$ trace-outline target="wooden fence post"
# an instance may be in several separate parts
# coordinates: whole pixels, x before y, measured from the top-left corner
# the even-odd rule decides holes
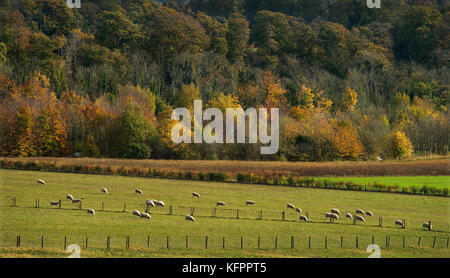
[[[124,203],[123,213],[124,212],[126,212],[126,203]]]
[[[239,219],[239,209],[237,209],[236,212],[236,219]]]
[[[169,236],[167,236],[167,249],[171,248],[170,247],[169,242]]]
[[[205,239],[205,249],[209,248],[208,247],[208,236],[206,236]]]
[[[276,235],[275,240],[275,249],[277,249],[278,242],[278,238]]]
[[[195,207],[192,207],[191,212],[191,216],[194,216]]]
[[[186,236],[186,250],[188,247],[188,236]]]
[[[291,249],[294,248],[294,236],[291,236]]]
[[[88,247],[88,236],[86,236],[85,243],[85,249],[89,248]]]
[[[379,218],[379,227],[383,227],[383,220],[381,216]]]
[[[59,202],[59,206],[58,204],[59,208],[60,210],[62,206],[62,201],[60,199]]]
[[[258,235],[258,249],[260,249],[260,237]]]
[[[44,236],[41,236],[41,248],[44,248]]]
[[[167,214],[172,215],[173,213],[173,208],[171,204],[169,208],[169,213]]]
[[[372,244],[374,244],[374,236],[372,234]]]
[[[282,221],[285,221],[285,211],[282,211]]]
[[[449,246],[449,239],[450,237],[447,237],[447,249]]]
[[[216,217],[216,212],[217,208],[214,208],[213,212],[213,216]]]
[[[151,247],[150,246],[150,236],[147,236],[147,248]]]
[[[402,239],[403,243],[403,248],[405,248],[405,236],[403,234],[403,241]]]
[[[67,239],[65,235],[64,240],[64,250],[66,250],[66,247]]]
[[[419,236],[418,241],[418,247],[420,247],[421,237],[422,236]]]
[[[110,249],[110,236],[107,236],[107,249]]]
[[[79,204],[79,210],[83,209],[82,208],[82,201],[80,201]]]
[[[37,207],[40,208],[40,199],[38,197],[37,202],[38,200]]]
[[[325,236],[325,249],[327,249],[327,236]]]
[[[20,247],[20,243],[21,239],[20,235],[18,236],[17,237],[16,247]]]
[[[102,211],[104,211],[104,202],[102,202]]]
[[[356,248],[359,248],[358,240],[358,236],[356,236]]]
[[[340,243],[342,249],[343,247],[343,236],[341,236],[341,245]]]
[[[434,236],[433,244],[433,248],[435,248],[436,238],[436,236]]]
[[[225,249],[225,236],[223,236],[223,249]]]
[[[388,237],[386,234],[385,245],[386,249],[388,246]]]
[[[130,245],[130,240],[129,236],[127,236],[126,241],[126,249],[129,249]]]
[[[308,248],[311,249],[311,238],[309,235],[308,240]]]
[[[241,237],[241,249],[243,249],[243,237]]]

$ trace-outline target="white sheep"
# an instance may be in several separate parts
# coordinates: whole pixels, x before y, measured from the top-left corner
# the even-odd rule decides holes
[[[195,222],[195,218],[194,217],[190,215],[186,215],[185,218],[185,220],[193,222]]]
[[[37,182],[39,184],[45,185],[45,181],[42,179],[38,179]]]
[[[246,205],[254,205],[257,203],[255,201],[251,200],[247,200],[246,203]]]
[[[196,198],[200,198],[200,194],[196,192],[193,192],[192,194],[193,198],[198,197]]]
[[[308,217],[304,215],[300,215],[299,220],[303,220],[305,223],[308,222]]]
[[[106,188],[102,188],[101,190],[104,194],[108,194],[108,190]]]
[[[93,209],[88,209],[87,212],[89,214],[95,215],[95,210]]]
[[[146,205],[148,205],[152,207],[155,207],[155,202],[152,200],[148,200],[150,199],[146,200]]]
[[[373,216],[373,213],[371,211],[367,211],[364,213],[368,216]]]
[[[431,221],[427,222],[429,223],[425,222],[423,223],[422,228],[428,229],[430,232],[432,229]]]
[[[365,219],[361,216],[360,215],[356,215],[355,218],[355,223],[358,221],[360,221],[364,223],[365,223]]]
[[[294,209],[295,211],[295,205],[291,204],[292,203],[287,203],[287,208],[290,209]]]
[[[72,200],[72,204],[75,203],[80,203],[81,201],[81,199],[73,199],[75,198],[71,199]]]
[[[141,213],[140,214],[140,218],[146,218],[150,220],[151,220],[151,218],[150,214],[143,212]]]
[[[296,212],[300,214],[302,211],[302,209],[297,207],[296,209],[295,207]]]
[[[165,207],[165,203],[163,201],[153,200],[153,201],[157,207],[158,206]]]
[[[140,211],[136,210],[135,210],[131,213],[134,215],[140,217],[141,215]]]
[[[363,214],[364,216],[364,211],[360,209],[356,209],[356,214]]]
[[[331,218],[332,213],[330,212],[326,212],[325,214],[325,218]]]
[[[67,194],[66,197],[66,199],[73,200],[73,196],[71,194]]]
[[[352,214],[347,212],[346,214],[346,218],[349,218],[351,221],[353,219]]]
[[[51,206],[58,205],[59,205],[59,201],[51,201],[50,204]]]
[[[335,208],[331,208],[331,212],[336,214],[339,215],[340,213],[339,209]]]
[[[143,194],[142,190],[138,189],[135,189],[135,193],[142,195],[143,195]]]
[[[397,220],[399,219],[395,220],[395,224],[396,226],[399,225],[403,228],[404,228],[404,222],[401,220]]]
[[[216,204],[216,206],[226,206],[226,203],[222,201],[217,201]]]
[[[338,220],[339,218],[337,214],[329,212],[328,212],[325,214],[326,218],[330,218],[330,221]]]

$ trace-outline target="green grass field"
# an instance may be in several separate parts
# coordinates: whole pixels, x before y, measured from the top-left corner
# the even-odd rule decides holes
[[[77,244],[82,248],[80,257],[362,257],[367,257],[366,247],[374,240],[382,248],[381,257],[450,257],[447,245],[450,228],[450,198],[381,193],[286,187],[139,178],[8,170],[0,170],[0,257],[64,257],[68,255],[64,249],[64,236],[68,244]],[[132,209],[145,210],[145,199],[165,200],[166,208],[152,208],[152,221],[140,219],[131,214]],[[343,212],[353,212],[358,208],[371,210],[376,216],[366,217],[366,224],[353,225],[351,221],[342,217]],[[310,223],[299,222],[296,212],[285,209],[288,202],[293,203],[302,209],[304,214],[308,213]],[[335,224],[325,220],[324,213],[333,207],[341,209],[341,217]],[[65,199],[67,193],[83,199],[82,211]],[[184,221],[184,216],[189,213],[191,206],[195,206],[196,223]],[[400,229],[394,226],[395,219],[407,219],[407,230]],[[226,201],[227,206],[216,210],[216,217],[212,217],[215,201]],[[431,220],[434,231],[425,231],[421,229],[422,222]],[[50,207],[50,201],[62,199],[62,209]],[[247,198],[256,201],[255,207],[245,207]],[[111,250],[105,250],[107,236],[111,237]],[[86,214],[86,208],[96,209],[96,216]],[[15,248],[17,235],[21,235],[21,248]],[[40,177],[48,183],[41,187],[35,182]],[[200,193],[202,198],[193,200],[192,191]],[[130,249],[125,249],[126,236],[130,236]],[[143,197],[134,193],[135,188],[143,189]],[[13,196],[17,198],[17,207],[10,207]],[[109,195],[102,195],[101,187],[108,187]],[[386,235],[391,237],[389,248],[385,248]],[[379,216],[383,216],[383,227],[378,227]],[[295,236],[295,246],[291,250],[291,236]],[[263,220],[257,220],[260,209],[263,211]],[[281,221],[282,210],[286,212],[286,221]],[[40,208],[34,208],[36,197],[40,202]],[[205,236],[208,236],[208,249],[205,249]],[[42,236],[44,236],[44,248],[40,249]],[[86,237],[88,237],[88,248],[84,250]],[[355,248],[357,235],[360,248]],[[236,209],[239,209],[239,219],[236,219]],[[171,246],[167,250],[167,235]],[[416,246],[420,235],[421,239],[420,247]],[[308,237],[311,237],[311,249],[308,244]],[[150,248],[146,247],[150,235]],[[407,246],[403,248],[403,235]],[[339,246],[343,236],[343,249]],[[243,237],[243,249],[241,250],[241,237]],[[436,236],[435,248],[431,247]],[[225,237],[225,249],[223,249],[223,237]],[[325,237],[327,237],[327,249],[325,249]],[[126,202],[126,213],[122,211]],[[186,235],[189,245],[186,249]],[[260,236],[260,250],[257,244]],[[172,215],[168,214],[172,205]],[[274,244],[277,237],[277,250]],[[103,202],[105,211],[101,211]]]
[[[361,184],[365,185],[371,183],[379,183],[385,185],[397,185],[401,187],[408,186],[421,186],[425,185],[440,188],[450,187],[450,178],[447,176],[391,176],[387,177],[329,177],[325,178],[321,177],[317,177],[314,179],[319,179],[335,181],[341,181],[346,182],[351,181],[357,184]]]

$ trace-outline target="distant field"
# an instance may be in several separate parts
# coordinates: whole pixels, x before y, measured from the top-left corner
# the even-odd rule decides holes
[[[57,165],[74,165],[109,166],[114,169],[122,167],[130,167],[144,169],[153,169],[173,171],[188,171],[217,172],[233,174],[240,173],[246,173],[263,174],[267,173],[290,174],[298,176],[307,176],[311,177],[326,176],[336,177],[347,176],[431,176],[450,176],[450,161],[447,156],[439,159],[427,160],[399,161],[365,162],[285,162],[263,161],[234,161],[218,160],[214,161],[198,160],[143,160],[121,159],[87,158],[63,158],[41,157],[19,158],[9,158],[5,157],[1,159],[8,161],[41,162],[51,162]]]
[[[356,184],[361,184],[365,185],[371,183],[380,183],[386,185],[397,185],[401,187],[406,186],[421,186],[425,185],[440,188],[450,187],[450,176],[404,176],[400,177],[333,177],[326,178],[318,177],[318,179],[323,179],[335,181],[341,181],[346,182],[350,181]]]
[[[81,257],[289,257],[367,257],[366,247],[373,240],[382,247],[382,257],[450,257],[446,244],[450,229],[448,214],[450,198],[397,194],[255,185],[111,176],[8,170],[0,169],[0,257],[63,257],[68,255],[63,249],[64,237],[67,236],[67,245],[74,243],[82,248]],[[366,224],[353,225],[351,221],[343,217],[333,224],[325,220],[324,213],[332,207],[340,208],[341,212],[354,212],[356,208],[369,209],[374,213],[374,217],[366,216]],[[132,209],[145,210],[145,199],[157,199],[165,201],[167,207],[151,209],[152,221],[140,219],[131,214]],[[302,214],[308,214],[310,223],[298,222],[298,214],[285,208],[288,201],[303,209]],[[64,198],[68,193],[83,199],[81,211]],[[196,223],[184,221],[184,216],[195,206]],[[407,230],[397,228],[393,222],[397,219],[407,219]],[[228,206],[216,210],[216,217],[212,217],[217,200],[225,201]],[[422,230],[421,226],[424,221],[431,221],[434,229],[430,232]],[[49,201],[63,199],[61,209],[50,207]],[[246,207],[245,202],[248,198],[256,201],[256,207]],[[17,235],[21,235],[21,248],[14,248]],[[111,250],[105,250],[107,236],[111,237]],[[86,208],[96,209],[96,216],[87,215]],[[38,186],[36,181],[40,177],[48,183],[44,186]],[[198,200],[192,198],[192,191],[200,192],[201,196]],[[105,196],[99,191],[106,186],[111,194]],[[125,238],[130,236],[130,249],[125,249]],[[391,236],[390,247],[385,249],[386,236]],[[143,190],[144,196],[134,194],[135,187]],[[12,197],[17,197],[17,207],[11,207]],[[295,236],[295,247],[291,250],[291,236]],[[383,216],[383,227],[378,227],[379,216]],[[34,208],[37,197],[40,201],[40,208]],[[261,209],[264,215],[262,220],[257,219]],[[358,236],[359,248],[355,248],[355,237]],[[205,236],[208,236],[208,249],[205,249]],[[402,247],[402,237],[405,236],[406,248]],[[88,249],[84,250],[86,236],[88,239]],[[147,236],[150,236],[150,248],[147,248]],[[44,249],[39,248],[44,235]],[[187,235],[190,248],[185,249]],[[343,248],[339,247],[341,235],[343,239]],[[285,211],[285,221],[281,221],[283,211]],[[421,247],[416,246],[421,235]],[[243,250],[239,245],[243,236]],[[260,250],[256,244],[260,236]],[[307,245],[311,236],[311,250]],[[323,247],[327,236],[327,250]],[[170,249],[166,248],[169,235]],[[435,248],[431,248],[436,235]],[[223,250],[223,237],[227,239]],[[125,202],[127,212],[122,212]],[[235,216],[239,208],[239,219]],[[172,215],[168,214],[172,206]]]

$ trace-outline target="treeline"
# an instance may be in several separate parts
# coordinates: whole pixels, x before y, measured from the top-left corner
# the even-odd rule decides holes
[[[368,9],[363,1],[339,0],[329,2],[312,0],[269,0],[167,1],[162,4],[151,0],[120,1],[102,0],[82,1],[81,9],[69,9],[63,0],[0,0],[0,156],[67,156],[80,151],[86,156],[139,158],[277,160],[304,161],[347,160],[408,157],[412,155],[447,154],[449,139],[448,99],[449,69],[449,6],[439,1],[384,1],[382,9]],[[182,107],[192,108],[194,99],[202,99],[205,107],[216,107],[222,110],[228,107],[280,107],[280,150],[277,155],[261,156],[257,144],[174,144],[169,137],[174,122],[169,119],[173,108]]]

